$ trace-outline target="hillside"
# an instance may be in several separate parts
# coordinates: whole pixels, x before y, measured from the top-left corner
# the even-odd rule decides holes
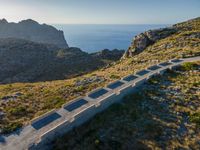
[[[29,19],[20,21],[19,23],[10,23],[6,21],[8,20],[3,19],[1,20],[0,21],[0,38],[18,38],[28,40],[35,42],[46,44],[52,44],[60,48],[68,48],[67,42],[65,40],[63,32],[58,30],[52,26],[44,24],[40,24],[37,22],[33,20]]]
[[[28,83],[19,83],[3,85],[0,86],[0,97],[1,101],[0,106],[0,114],[2,114],[0,118],[0,126],[3,132],[9,132],[23,125],[28,123],[31,119],[48,111],[54,108],[58,108],[63,104],[73,99],[84,95],[88,92],[98,87],[104,86],[106,84],[110,82],[135,72],[162,61],[164,61],[175,58],[198,56],[200,55],[200,40],[199,36],[193,36],[195,35],[199,35],[200,31],[200,17],[190,21],[175,25],[179,27],[176,32],[166,37],[157,40],[146,47],[139,53],[135,54],[130,57],[126,57],[120,61],[111,64],[103,68],[88,74],[76,77],[71,79],[48,82]]]
[[[144,51],[147,53],[155,54],[156,53],[162,53],[158,55],[161,55],[165,53],[175,53],[174,56],[176,55],[180,57],[185,57],[190,56],[197,51],[197,54],[199,54],[199,50],[200,42],[199,43],[200,35],[200,17],[181,23],[179,23],[167,28],[152,30],[147,31],[138,35],[134,37],[131,45],[122,58],[126,58],[133,57],[138,54]],[[172,56],[168,54],[168,55],[172,57]]]
[[[104,112],[97,115],[90,121],[68,133],[65,136],[57,138],[53,143],[51,149],[56,150],[74,150],[84,148],[84,150],[91,150],[95,149],[102,150],[108,149],[121,150],[133,149],[135,150],[174,149],[200,149],[200,95],[199,91],[200,85],[200,62],[194,63],[186,63],[176,71],[168,71],[162,76],[155,76],[154,78],[150,79],[140,91],[131,95],[127,95],[122,103],[114,104]]]
[[[86,73],[107,65],[109,63],[115,61],[108,57],[103,58],[104,54],[100,56],[98,56],[81,51],[79,48],[73,48],[73,47],[65,49],[59,49],[55,46],[51,45],[46,45],[20,39],[6,38],[8,39],[0,39],[0,73],[1,71],[0,78],[0,83],[26,82],[30,82],[43,81],[63,79],[70,78],[81,74]],[[123,51],[117,51],[118,58],[115,57],[115,60],[119,59],[123,55]],[[109,51],[110,56],[116,56],[115,52]]]

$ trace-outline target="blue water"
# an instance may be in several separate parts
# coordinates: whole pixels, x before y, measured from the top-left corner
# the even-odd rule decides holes
[[[67,41],[70,47],[78,47],[87,52],[92,53],[90,52],[95,52],[106,48],[109,49],[116,49],[114,48],[121,49],[127,49],[131,43],[132,40],[134,36],[140,33],[150,29],[155,29],[163,27],[165,27],[168,25],[54,25],[56,28],[64,31],[65,38]]]

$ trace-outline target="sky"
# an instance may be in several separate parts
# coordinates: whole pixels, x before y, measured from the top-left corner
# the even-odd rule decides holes
[[[0,0],[0,19],[4,18],[11,22],[18,22],[18,21],[31,18],[41,23],[58,24],[171,24],[186,20],[200,16],[200,0]]]

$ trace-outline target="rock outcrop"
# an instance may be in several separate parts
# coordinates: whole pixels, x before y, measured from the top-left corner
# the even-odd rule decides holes
[[[2,19],[1,21],[0,19],[0,38],[18,38],[27,40],[39,43],[46,44],[55,45],[60,48],[68,48],[67,42],[66,41],[64,37],[63,31],[60,31],[55,28],[52,26],[44,24],[39,24],[39,23],[35,21],[30,19],[21,21],[22,22],[16,23],[8,23],[6,19]]]
[[[127,51],[125,53],[123,57],[124,58],[128,57],[132,57],[137,54],[140,53],[146,48],[150,45],[154,44],[157,41],[161,39],[163,39],[177,32],[177,29],[172,27],[168,28],[167,28],[152,30],[150,30],[140,34],[134,37],[133,41],[131,45]]]
[[[114,50],[105,49],[100,51],[99,51],[91,54],[91,56],[93,56],[95,58],[99,58],[103,60],[107,60],[116,61],[120,59],[123,55],[125,51],[123,50],[114,49]]]
[[[199,46],[199,42],[200,34],[199,30],[200,22],[200,17],[198,17],[187,21],[175,24],[170,27],[163,28],[154,30],[150,30],[140,34],[134,37],[131,45],[128,49],[124,54],[122,58],[123,59],[127,58],[128,57],[132,57],[144,51],[145,50],[149,50],[153,51],[157,50],[167,50],[177,47],[175,48],[183,49],[187,49],[186,47],[190,46],[194,47],[193,50]],[[158,40],[165,40],[165,42],[161,44],[159,44]],[[166,40],[164,39],[170,38],[171,36],[171,39]]]

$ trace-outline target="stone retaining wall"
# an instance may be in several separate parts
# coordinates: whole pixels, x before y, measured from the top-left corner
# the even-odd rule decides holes
[[[61,122],[61,123],[50,130],[44,133],[40,138],[41,138],[40,142],[36,147],[36,149],[45,149],[45,145],[56,137],[62,136],[64,134],[76,127],[79,126],[84,123],[90,119],[95,115],[100,112],[101,112],[107,108],[114,103],[120,102],[123,98],[125,96],[131,93],[135,92],[150,78],[158,74],[162,74],[168,69],[173,69],[180,65],[180,63],[173,63],[172,65],[166,66],[161,66],[159,65],[161,68],[154,71],[148,70],[146,71],[151,71],[147,74],[142,76],[136,75],[134,76],[138,76],[138,78],[134,80],[129,82],[122,79],[118,81],[125,83],[122,86],[112,90],[106,87],[104,88],[98,88],[87,94],[87,96],[82,98],[88,101],[88,105],[87,103],[86,106],[82,106],[78,108],[78,112],[70,112],[72,117],[68,120]],[[89,95],[98,91],[102,89],[104,89],[108,91],[107,93],[95,99],[88,97]],[[70,103],[63,105],[65,106],[72,103],[71,101]],[[112,83],[118,82],[116,81]]]

